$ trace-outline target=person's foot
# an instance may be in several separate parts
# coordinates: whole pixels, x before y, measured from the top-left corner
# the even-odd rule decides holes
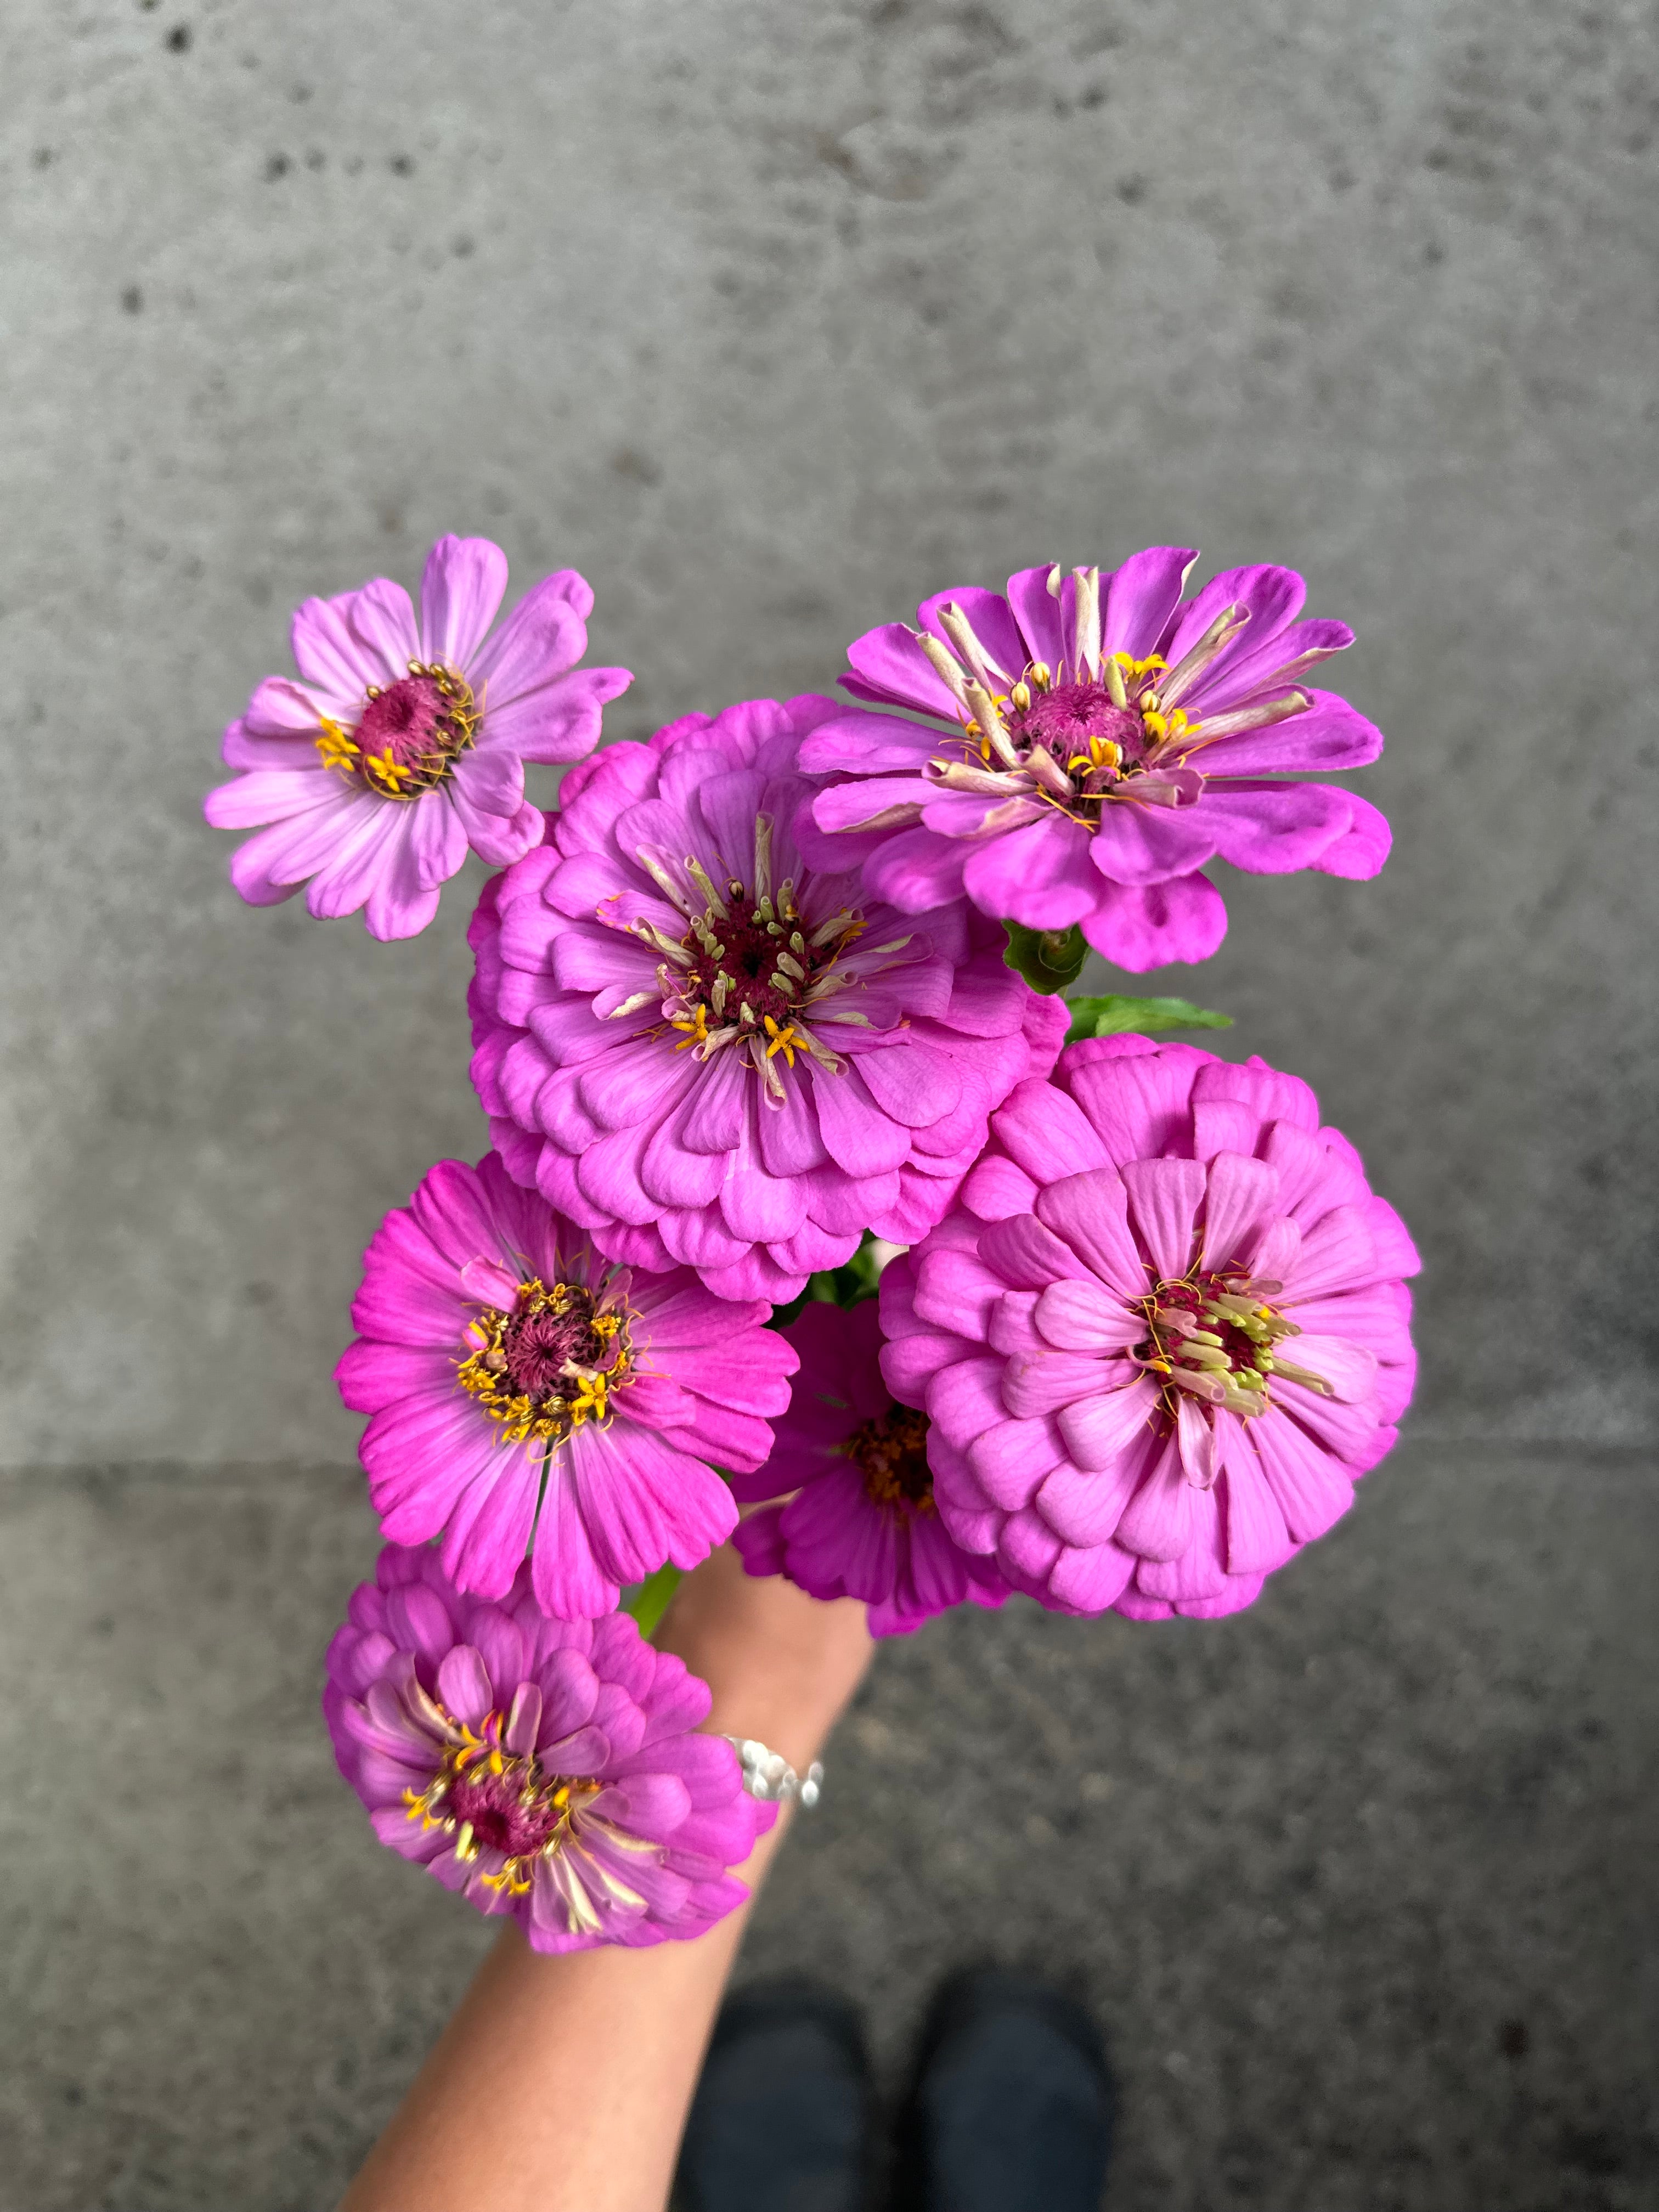
[[[736,1993],[721,2008],[688,2120],[672,2201],[676,2212],[864,2212],[867,2199],[872,2100],[863,2039],[857,2015],[841,1998],[805,1984],[760,1986]]]
[[[896,2212],[1097,2212],[1111,2146],[1114,2098],[1098,2028],[1083,2007],[1057,1990],[1011,1972],[986,1969],[956,1976],[939,1991],[924,2032],[915,2084],[899,2124],[892,2203]]]

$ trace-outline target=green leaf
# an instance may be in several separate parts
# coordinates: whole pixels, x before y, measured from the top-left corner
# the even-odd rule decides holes
[[[1090,951],[1079,926],[1060,931],[1036,931],[1008,920],[1003,922],[1006,937],[1005,963],[1025,977],[1033,988],[1046,995],[1057,994],[1077,979]]]
[[[653,1636],[683,1576],[680,1569],[668,1562],[641,1584],[624,1593],[620,1609],[632,1614],[642,1637],[648,1640]]]
[[[1066,1040],[1068,1044],[1091,1038],[1127,1033],[1148,1034],[1179,1029],[1220,1029],[1232,1026],[1232,1017],[1204,1009],[1180,998],[1109,994],[1098,997],[1083,997],[1066,1001],[1074,1018]]]

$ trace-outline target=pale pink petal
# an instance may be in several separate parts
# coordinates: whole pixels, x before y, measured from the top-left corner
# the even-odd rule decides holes
[[[507,586],[508,568],[506,555],[489,540],[445,535],[437,540],[428,557],[421,584],[420,655],[427,662],[440,662],[464,674],[500,607]]]

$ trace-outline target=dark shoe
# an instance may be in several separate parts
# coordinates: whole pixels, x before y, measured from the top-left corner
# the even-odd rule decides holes
[[[1054,1989],[1012,1972],[984,1969],[954,1978],[939,1993],[925,2028],[915,2085],[899,2124],[892,2204],[896,2212],[1097,2212],[1111,2148],[1114,2098],[1099,2032],[1085,2008]]]
[[[672,2201],[678,2212],[866,2212],[873,2101],[862,2034],[856,2014],[841,1998],[804,1984],[778,1984],[743,1990],[727,2000],[719,2016],[687,2124]]]

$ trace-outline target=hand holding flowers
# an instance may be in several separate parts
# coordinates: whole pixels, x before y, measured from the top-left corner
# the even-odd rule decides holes
[[[746,1572],[866,1607],[877,1636],[1018,1591],[1067,1613],[1215,1617],[1251,1603],[1272,1572],[1332,1524],[1391,1443],[1411,1391],[1410,1238],[1297,1079],[1130,1030],[1064,1044],[1071,1013],[1055,992],[1091,948],[1130,971],[1211,953],[1226,925],[1206,865],[1372,876],[1389,850],[1376,810],[1320,776],[1375,759],[1381,735],[1308,674],[1351,641],[1344,624],[1301,619],[1301,580],[1274,567],[1232,570],[1184,599],[1190,553],[1152,548],[1114,571],[1025,569],[1001,593],[956,589],[851,647],[850,697],[748,702],[595,753],[602,709],[628,675],[580,667],[592,592],[571,573],[538,584],[491,635],[507,564],[486,542],[441,539],[428,563],[419,611],[388,581],[301,608],[294,629],[300,679],[268,678],[225,738],[238,779],[212,795],[210,820],[253,829],[232,878],[254,904],[307,891],[314,915],[366,914],[379,937],[416,934],[470,848],[499,866],[474,915],[473,1075],[495,1148],[476,1167],[441,1162],[375,1234],[339,1373],[388,1548],[331,1651],[327,1710],[341,1763],[386,1841],[547,1950],[696,1935],[743,1894],[730,1875],[764,1826],[728,1743],[703,1729],[709,1692],[617,1609],[629,1587],[698,1566],[733,1533]],[[570,763],[550,813],[526,796],[525,763]],[[1149,1033],[1195,1010],[1143,1001]]]

